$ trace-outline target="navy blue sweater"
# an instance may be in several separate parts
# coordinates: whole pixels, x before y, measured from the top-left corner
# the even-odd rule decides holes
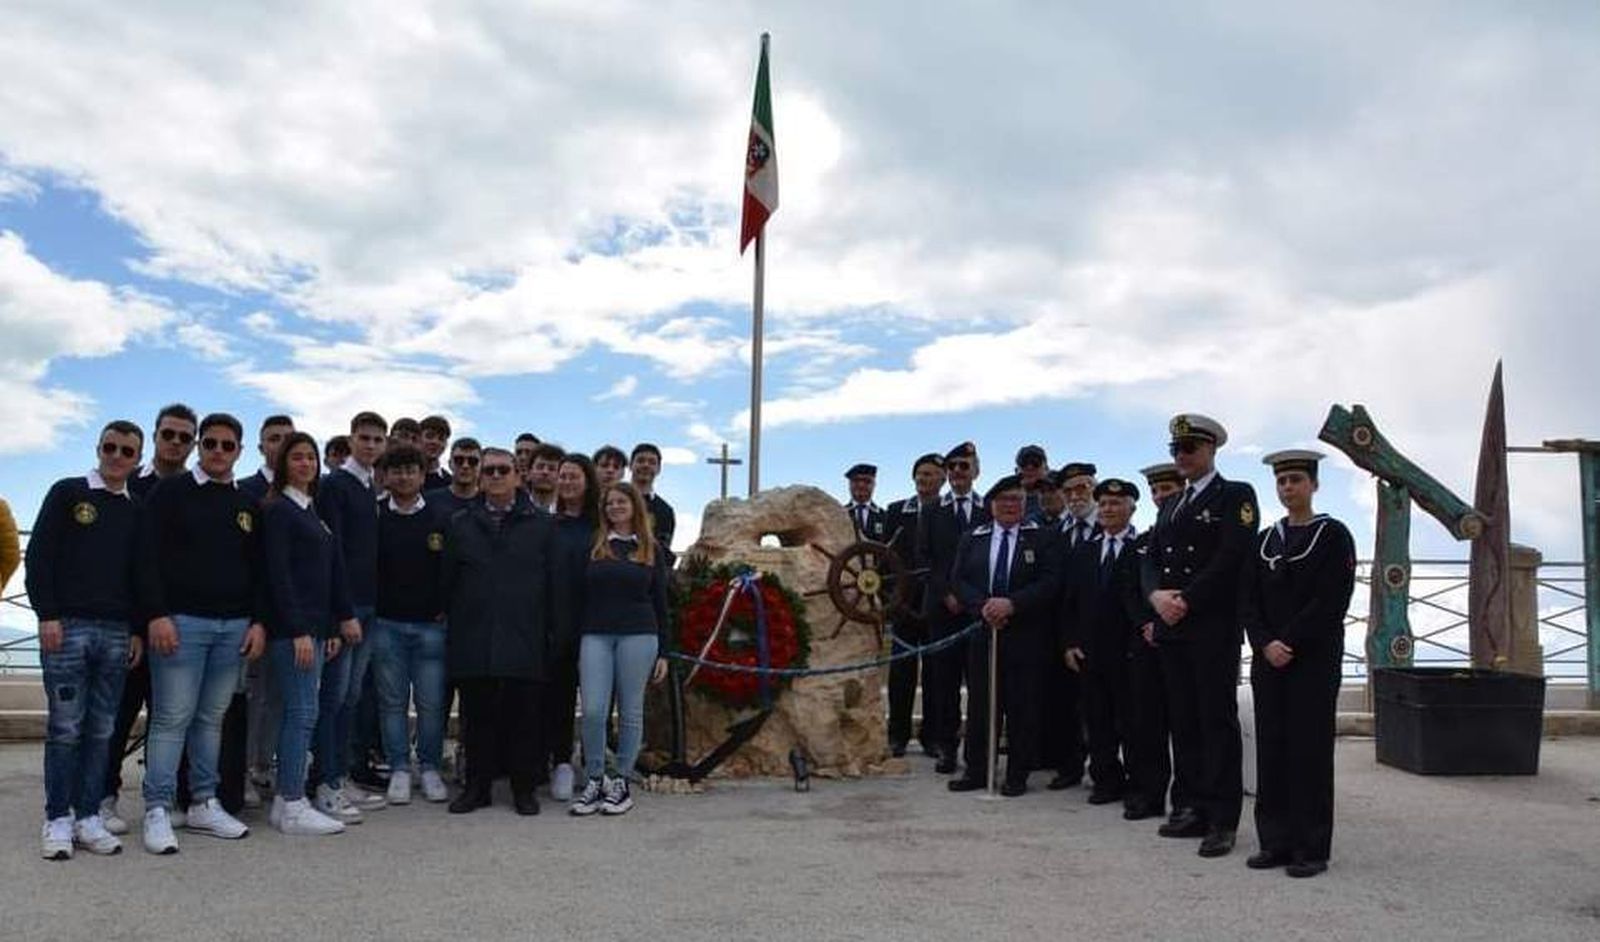
[[[232,484],[198,483],[190,472],[166,477],[151,491],[141,514],[138,557],[139,603],[142,617],[151,618],[181,614],[213,618],[261,618],[265,608],[266,584],[259,534],[259,516],[255,501]]]
[[[401,514],[390,509],[387,500],[379,504],[377,562],[378,579],[377,584],[376,615],[390,620],[409,622],[434,622],[443,613],[444,605],[441,582],[443,550],[450,521],[448,508],[424,498],[424,506],[412,514]]]
[[[304,635],[322,638],[333,636],[340,622],[353,617],[338,540],[318,515],[314,506],[303,508],[287,496],[273,496],[263,504],[263,539],[270,600],[265,623],[270,638],[291,638]]]
[[[653,566],[631,560],[635,545],[632,541],[613,539],[607,542],[611,552],[610,558],[587,559],[584,574],[584,601],[580,623],[582,634],[657,634],[662,651],[666,650],[668,625],[667,608],[667,582],[670,571],[666,565],[664,555],[658,551]]]
[[[342,551],[350,600],[355,607],[372,607],[376,600],[377,556],[377,509],[376,494],[352,473],[341,468],[321,479],[315,501],[317,510],[339,541]]]
[[[53,485],[43,502],[28,545],[25,585],[32,606],[41,621],[73,617],[128,621],[133,618],[135,595],[134,567],[139,509],[137,498],[90,487],[86,477],[65,478]]]

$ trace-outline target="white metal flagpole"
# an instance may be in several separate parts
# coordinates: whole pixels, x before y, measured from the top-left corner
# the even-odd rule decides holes
[[[760,489],[760,446],[762,386],[765,239],[764,230],[755,237],[755,254],[752,332],[752,378],[750,411],[749,478],[749,496],[754,497]]]

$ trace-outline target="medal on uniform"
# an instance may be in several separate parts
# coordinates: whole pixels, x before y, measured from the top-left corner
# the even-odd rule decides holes
[[[75,505],[73,509],[73,518],[78,524],[86,526],[93,524],[96,520],[98,515],[96,507],[91,502],[85,501]]]
[[[1034,550],[1030,548],[1023,550],[1023,562],[1032,565],[1035,561],[1035,557]]]
[[[1256,515],[1252,503],[1246,502],[1241,505],[1239,516],[1241,524],[1248,526],[1254,526],[1256,519]]]
[[[248,511],[240,511],[236,517],[236,521],[237,525],[241,531],[247,534],[251,533],[253,529],[253,521],[251,515]]]
[[[443,533],[437,532],[433,532],[428,534],[427,541],[427,546],[430,551],[437,552],[442,551],[444,543]]]

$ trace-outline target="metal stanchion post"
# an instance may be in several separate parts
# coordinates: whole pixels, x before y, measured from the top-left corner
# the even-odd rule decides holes
[[[997,797],[998,742],[999,723],[998,718],[998,630],[991,625],[990,630],[990,645],[988,672],[988,717],[987,786],[987,794],[992,798]]]

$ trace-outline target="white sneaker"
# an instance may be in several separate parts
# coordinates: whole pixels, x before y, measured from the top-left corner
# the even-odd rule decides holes
[[[245,808],[258,809],[263,805],[263,798],[261,793],[255,784],[247,779],[244,787],[243,796],[243,805]]]
[[[99,815],[107,831],[114,835],[120,835],[127,834],[130,830],[126,820],[120,817],[117,805],[117,798],[109,795],[102,800],[99,810]]]
[[[360,824],[363,820],[361,811],[346,801],[343,790],[326,785],[318,785],[314,802],[316,810],[333,819],[347,825]]]
[[[421,789],[424,797],[427,801],[436,803],[448,800],[448,789],[439,772],[435,770],[424,770],[421,774]]]
[[[155,806],[148,809],[144,816],[142,835],[144,846],[149,853],[161,855],[174,854],[179,851],[168,811],[160,806]]]
[[[73,828],[73,842],[92,853],[100,855],[113,855],[121,852],[122,846],[120,840],[106,829],[101,818],[96,814],[76,821]]]
[[[575,773],[573,767],[570,763],[563,762],[557,765],[552,773],[551,784],[551,797],[557,801],[571,801],[573,793]]]
[[[572,803],[570,807],[570,814],[577,816],[587,816],[595,814],[600,808],[606,790],[605,783],[599,778],[588,780],[583,791]]]
[[[623,815],[633,807],[630,784],[626,776],[616,776],[605,783],[605,795],[600,810],[603,815]]]
[[[170,826],[175,829],[181,829],[185,827],[187,822],[187,814],[182,808],[174,808],[168,814]]]
[[[411,779],[409,771],[395,770],[391,775],[386,794],[387,803],[397,805],[409,804],[411,799]]]
[[[343,787],[342,791],[345,799],[348,804],[364,812],[380,810],[386,807],[388,802],[383,794],[368,791],[352,783],[347,782]]]
[[[274,798],[274,810],[280,816],[274,824],[284,835],[326,835],[344,833],[345,824],[320,812],[305,798],[285,802],[282,797]]]
[[[224,839],[239,839],[248,835],[249,829],[225,810],[218,799],[213,797],[202,803],[191,805],[188,811],[185,827],[189,830],[205,833]]]
[[[45,821],[42,831],[42,858],[46,860],[69,860],[73,857],[74,834],[74,822],[70,814]]]

